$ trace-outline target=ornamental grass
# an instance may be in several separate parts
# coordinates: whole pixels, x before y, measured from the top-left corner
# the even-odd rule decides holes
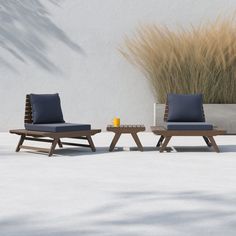
[[[199,26],[191,26],[188,30],[181,28],[175,30],[171,30],[167,27],[155,25],[148,25],[140,27],[132,37],[126,37],[124,44],[120,50],[123,55],[132,63],[140,69],[151,83],[156,99],[159,103],[165,103],[167,93],[188,94],[203,93],[205,103],[236,103],[236,26],[235,17],[230,18],[218,19],[213,22],[208,22]]]

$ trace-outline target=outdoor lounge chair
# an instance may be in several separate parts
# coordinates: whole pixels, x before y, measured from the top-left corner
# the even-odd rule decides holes
[[[88,124],[77,124],[65,123],[62,113],[61,108],[59,95],[55,94],[41,95],[32,94],[30,95],[26,95],[25,116],[24,122],[25,124],[25,129],[10,130],[10,133],[19,135],[21,136],[18,144],[16,148],[16,152],[18,152],[22,149],[26,149],[49,153],[48,156],[52,156],[54,152],[57,143],[61,149],[65,145],[88,147],[94,152],[96,151],[93,141],[91,136],[101,132],[101,129],[91,129],[91,126]],[[25,140],[31,141],[46,142],[51,143],[51,148],[49,149],[22,145]],[[63,138],[69,138],[87,140],[89,144],[85,144],[66,142],[62,142],[61,139]]]
[[[165,150],[172,136],[202,136],[204,140],[208,147],[212,147],[216,152],[220,151],[215,141],[214,136],[226,134],[226,131],[213,126],[213,125],[205,122],[205,116],[203,107],[202,96],[201,94],[193,95],[188,95],[168,94],[167,101],[165,109],[164,120],[166,122],[166,126],[152,126],[151,129],[154,134],[161,136],[156,146],[159,147],[159,151],[162,152]]]

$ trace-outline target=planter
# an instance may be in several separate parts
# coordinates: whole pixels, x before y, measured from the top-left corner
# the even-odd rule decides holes
[[[206,121],[227,131],[227,134],[236,134],[236,104],[204,104],[204,111],[206,119]],[[165,104],[160,104],[154,103],[154,125],[164,125],[163,117],[164,115]]]

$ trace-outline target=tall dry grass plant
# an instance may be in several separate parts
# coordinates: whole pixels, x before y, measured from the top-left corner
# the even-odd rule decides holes
[[[149,80],[153,88],[157,101],[161,103],[165,102],[167,93],[179,93],[183,94],[204,93],[204,103],[236,103],[236,30],[235,17],[228,19],[219,19],[212,23],[208,23],[197,27],[192,26],[190,30],[179,29],[176,31],[172,31],[166,27],[161,27],[154,25],[140,27],[133,38],[126,38],[124,46],[120,49],[121,53],[131,62],[140,68]]]

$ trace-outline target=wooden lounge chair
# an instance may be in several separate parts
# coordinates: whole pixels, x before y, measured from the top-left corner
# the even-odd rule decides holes
[[[92,129],[76,131],[66,131],[60,132],[62,131],[56,132],[42,131],[22,129],[14,129],[16,130],[11,130],[9,131],[10,133],[20,135],[20,139],[18,144],[16,148],[16,152],[20,152],[20,149],[26,149],[33,150],[41,152],[45,152],[48,153],[48,156],[52,156],[57,145],[61,148],[65,145],[87,147],[91,148],[91,149],[94,153],[96,150],[91,136],[101,132],[101,130],[99,129]],[[25,114],[25,120],[24,118],[25,125],[33,125],[32,110],[31,102],[30,99],[30,95],[26,95]],[[23,143],[25,140],[51,143],[51,146],[48,150],[47,148],[35,147],[23,145]],[[61,139],[64,138],[71,138],[76,139],[87,140],[89,144],[85,144],[66,142],[62,142]]]
[[[211,129],[202,129],[196,128],[195,130],[195,124],[190,122],[189,124],[193,127],[192,129],[186,128],[188,129],[181,129],[183,130],[173,128],[169,129],[168,128],[168,124],[167,127],[161,126],[151,126],[151,129],[154,134],[159,135],[161,136],[158,141],[156,146],[160,148],[159,151],[162,152],[166,149],[169,142],[173,135],[174,136],[202,136],[204,140],[208,147],[212,147],[215,151],[216,152],[220,152],[219,148],[216,143],[214,137],[214,136],[227,134],[226,133],[226,131],[213,126],[213,128]],[[168,122],[168,118],[169,108],[168,103],[166,103],[164,117],[164,122]],[[204,119],[205,121],[205,116],[203,107],[202,105],[202,110]],[[173,126],[174,127],[176,123],[171,125]],[[185,124],[188,122],[184,122]],[[209,125],[211,124],[207,124],[205,125]]]

